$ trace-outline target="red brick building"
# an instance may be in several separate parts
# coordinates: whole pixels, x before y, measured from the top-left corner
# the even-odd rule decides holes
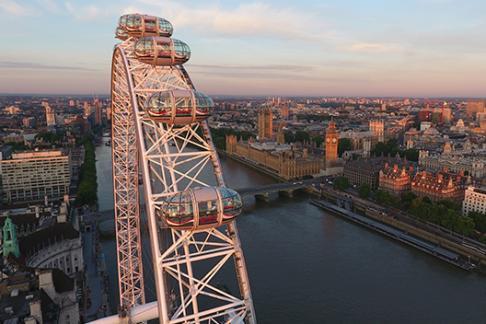
[[[462,201],[464,198],[466,179],[463,175],[449,173],[443,171],[435,173],[431,173],[424,171],[417,173],[413,179],[411,185],[412,192],[419,197],[429,197],[432,201],[449,200]]]

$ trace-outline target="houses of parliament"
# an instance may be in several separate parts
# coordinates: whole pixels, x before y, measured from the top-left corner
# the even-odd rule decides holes
[[[302,143],[289,144],[285,143],[284,129],[285,125],[285,120],[281,120],[274,124],[273,109],[275,108],[271,106],[266,106],[259,109],[257,122],[258,134],[257,138],[251,138],[246,141],[242,139],[238,139],[236,135],[226,135],[226,152],[229,156],[249,164],[283,180],[298,179],[311,176],[318,176],[336,174],[342,173],[342,163],[338,156],[338,152],[339,132],[334,121],[329,122],[328,126],[325,133],[324,150]]]

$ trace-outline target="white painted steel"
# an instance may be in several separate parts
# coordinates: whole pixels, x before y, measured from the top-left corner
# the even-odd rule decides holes
[[[129,38],[116,46],[114,51],[112,76],[113,124],[113,156],[115,207],[118,259],[121,303],[131,322],[144,321],[158,316],[161,323],[232,323],[244,321],[248,323],[256,323],[248,276],[235,221],[217,228],[194,231],[181,231],[168,228],[157,215],[168,197],[195,186],[225,186],[220,163],[206,121],[183,125],[168,125],[152,120],[144,110],[144,105],[151,93],[176,89],[193,89],[193,84],[183,66],[153,66],[138,61],[133,52],[135,38]],[[142,266],[140,228],[141,224],[138,185],[138,161],[142,172],[146,215],[150,237],[157,303],[144,305],[144,284]],[[229,268],[234,274],[240,290],[233,293],[215,284],[214,280],[223,268]],[[120,317],[113,316],[98,323],[120,323]],[[135,317],[139,309],[147,306],[144,317]],[[214,179],[205,179],[207,173],[214,174]]]

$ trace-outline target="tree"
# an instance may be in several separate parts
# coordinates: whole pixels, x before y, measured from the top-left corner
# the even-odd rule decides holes
[[[285,131],[284,134],[285,142],[287,143],[291,143],[295,142],[295,136],[292,131]]]
[[[324,142],[324,138],[321,136],[314,136],[313,138],[312,136],[312,141],[315,142],[317,147],[321,147],[323,142]]]
[[[367,184],[362,184],[359,188],[359,195],[360,197],[365,199],[369,197],[371,190],[370,186]]]
[[[473,219],[473,222],[474,220],[476,230],[477,230],[482,233],[486,233],[486,214],[484,214],[477,212],[469,212],[467,216],[468,216]]]
[[[467,236],[471,235],[475,227],[475,225],[474,221],[471,217],[465,216],[458,216],[456,220],[455,228],[457,232]]]
[[[338,153],[340,157],[341,157],[344,152],[352,150],[352,143],[350,139],[346,138],[340,138],[338,142]]]
[[[422,198],[422,202],[426,203],[427,204],[432,204],[432,202],[430,198],[426,196],[425,196],[423,197]]]
[[[307,141],[307,143],[310,139],[310,137],[308,133],[304,131],[298,130],[295,134],[295,142],[302,142]]]
[[[406,192],[401,195],[401,199],[402,207],[406,210],[410,209],[412,203],[417,197],[414,193],[410,192]]]
[[[345,189],[349,188],[349,182],[347,178],[342,176],[338,177],[337,177],[334,182],[334,188],[342,191],[347,190]]]
[[[96,170],[95,149],[91,138],[87,137],[82,140],[85,148],[85,158],[80,170],[80,180],[77,192],[76,205],[80,206],[83,205],[92,205],[96,204],[97,200],[97,181]]]
[[[407,149],[400,155],[404,155],[407,159],[409,161],[418,162],[419,155],[419,151],[415,149]]]

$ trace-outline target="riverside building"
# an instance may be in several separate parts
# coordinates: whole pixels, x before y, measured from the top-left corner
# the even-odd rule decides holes
[[[465,196],[462,207],[462,211],[465,216],[470,212],[478,212],[486,215],[486,188],[476,188],[472,186],[468,186],[465,192]]]
[[[40,151],[20,153],[14,153],[10,159],[0,161],[2,201],[8,204],[38,202],[46,199],[51,201],[56,200],[63,199],[64,195],[69,194],[70,176],[70,167],[69,156],[58,150],[52,151]]]

